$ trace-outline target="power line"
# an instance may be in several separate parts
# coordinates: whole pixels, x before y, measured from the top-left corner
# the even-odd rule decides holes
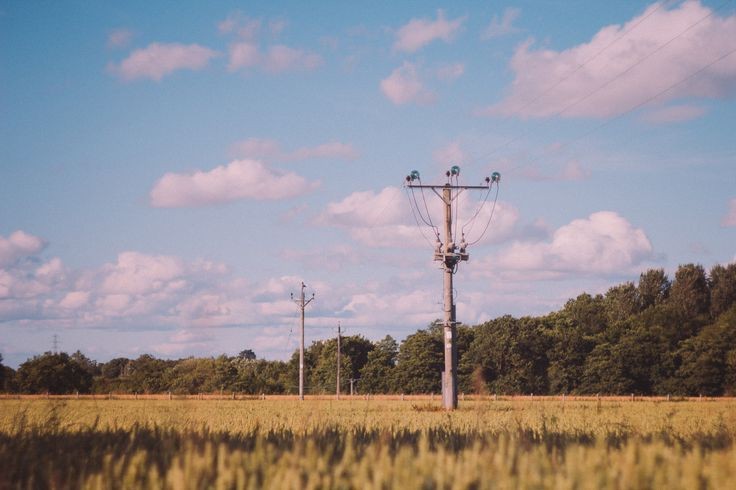
[[[625,111],[597,125],[578,136],[558,146],[558,150],[570,147],[571,145],[598,130],[618,120],[651,102],[680,85],[697,76],[707,69],[732,55],[736,52],[736,48],[734,48],[681,79],[662,90],[636,104]],[[535,159],[512,167],[508,171],[513,171],[528,165],[541,158],[541,155]]]
[[[567,105],[553,114],[544,117],[549,120],[560,115],[599,92],[631,71],[645,61],[663,49],[698,25],[714,15],[733,0],[726,0],[716,8],[690,25],[643,57],[638,60],[610,79],[609,79],[592,91],[580,98]],[[515,136],[480,156],[476,159],[484,159],[489,157],[525,136],[532,130],[526,128],[522,133]],[[574,73],[572,73],[555,85],[555,87],[568,78]],[[583,66],[593,59],[591,58],[584,63]],[[551,90],[547,90],[542,94],[545,95]],[[542,97],[540,96],[533,100],[536,101]],[[525,104],[522,108],[527,106],[529,104]],[[576,69],[577,72],[582,66]]]

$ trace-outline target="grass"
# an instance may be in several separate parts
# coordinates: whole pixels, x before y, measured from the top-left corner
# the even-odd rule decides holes
[[[376,400],[316,401],[260,400],[250,401],[166,400],[0,400],[0,488],[491,488],[730,488],[736,477],[736,401],[695,402],[555,401],[478,401],[461,403],[461,409],[451,413],[432,410],[433,404]]]

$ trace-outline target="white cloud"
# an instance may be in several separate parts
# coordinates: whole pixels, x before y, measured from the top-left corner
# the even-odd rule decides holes
[[[503,101],[480,112],[490,115],[514,115],[524,117],[549,117],[559,113],[564,117],[589,117],[604,118],[622,114],[670,87],[675,86],[658,97],[658,102],[689,97],[721,98],[732,95],[736,86],[736,56],[728,57],[708,67],[686,83],[676,84],[736,47],[736,14],[727,17],[711,16],[712,10],[696,1],[686,1],[671,9],[655,4],[625,24],[603,27],[589,42],[561,51],[546,49],[533,50],[531,40],[518,46],[510,65],[515,75],[509,94]],[[634,65],[683,32],[681,36],[663,49],[628,71]]]
[[[128,46],[133,37],[133,32],[127,29],[119,28],[120,29],[115,29],[109,32],[108,36],[107,43],[108,48],[122,48]]]
[[[736,227],[736,198],[732,198],[729,202],[728,209],[727,213],[724,216],[721,221],[721,225],[725,227]]]
[[[197,71],[206,67],[211,59],[220,55],[215,51],[197,44],[186,45],[175,43],[168,44],[158,43],[153,43],[146,47],[133,51],[128,57],[118,64],[111,64],[107,67],[111,72],[126,81],[148,78],[159,82],[163,77],[176,71],[185,69]]]
[[[435,95],[424,87],[422,82],[419,77],[416,66],[408,62],[404,62],[402,66],[396,69],[385,79],[380,82],[380,86],[381,90],[387,98],[397,105],[402,105],[411,102],[422,104],[427,104],[435,101]]]
[[[229,59],[228,70],[233,71],[241,69],[258,67],[269,73],[280,73],[295,70],[314,70],[323,64],[322,57],[312,52],[283,45],[272,45],[265,52],[261,51],[257,45],[250,41],[232,44],[229,49]]]
[[[7,238],[0,235],[0,267],[4,267],[11,264],[17,260],[26,257],[38,254],[46,245],[44,241],[40,238],[20,230],[11,233]]]
[[[513,25],[513,22],[518,18],[521,13],[520,9],[511,7],[505,8],[505,10],[501,19],[499,19],[497,15],[494,15],[490,23],[481,35],[481,39],[486,40],[504,36],[518,32],[520,30]]]
[[[285,72],[286,71],[296,69],[312,70],[323,64],[322,58],[317,54],[300,49],[293,48],[283,45],[276,45],[270,47],[265,55],[263,63],[265,70],[275,73]]]
[[[341,201],[330,203],[317,219],[318,224],[346,229],[354,240],[368,247],[412,247],[429,246],[425,238],[433,245],[435,237],[430,227],[423,227],[424,237],[413,220],[409,202],[401,189],[394,187],[388,187],[377,193],[370,191],[354,192]],[[459,234],[464,224],[468,242],[473,241],[480,237],[486,222],[492,219],[490,202],[478,211],[481,203],[471,198],[469,193],[464,193],[457,199],[459,222]],[[513,235],[519,215],[517,210],[506,203],[497,202],[488,233],[482,241],[496,243],[506,240]],[[443,212],[441,201],[432,194],[425,196],[430,215],[439,224]],[[417,200],[425,216],[424,201],[417,195]],[[477,213],[475,223],[471,225],[470,220]]]
[[[624,218],[614,212],[603,211],[591,214],[588,218],[575,220],[557,229],[553,234],[551,240],[539,242],[516,242],[490,261],[494,268],[510,271],[531,271],[552,273],[553,278],[556,273],[619,274],[633,271],[645,261],[653,258],[651,243],[642,229],[636,228]]]
[[[358,153],[351,144],[344,143],[335,141],[321,144],[313,147],[302,147],[290,152],[285,152],[277,141],[270,139],[251,138],[235,143],[232,147],[232,153],[239,157],[257,159],[267,161],[296,161],[312,159],[329,159],[354,160],[358,157]]]
[[[647,112],[642,117],[644,121],[654,124],[661,124],[682,122],[694,119],[699,117],[706,113],[706,108],[702,106],[692,105],[675,105],[667,107],[659,108]]]
[[[412,53],[420,49],[435,40],[439,39],[449,43],[452,41],[465,19],[464,17],[449,20],[445,19],[444,10],[437,10],[437,20],[421,19],[413,19],[399,29],[396,34],[396,39],[393,48],[397,51]]]
[[[235,160],[224,166],[220,166],[208,171],[198,171],[188,174],[167,173],[156,183],[150,193],[150,204],[155,207],[192,207],[216,204],[242,199],[282,199],[298,196],[315,189],[320,183],[312,182],[294,173],[272,169],[255,160]]]
[[[248,42],[232,44],[229,49],[229,57],[228,70],[233,71],[243,68],[249,68],[258,65],[262,59],[258,49],[258,45]]]

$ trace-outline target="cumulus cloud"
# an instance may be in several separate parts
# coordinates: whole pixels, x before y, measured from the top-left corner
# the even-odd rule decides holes
[[[518,47],[511,61],[515,78],[506,99],[480,112],[489,115],[512,115],[524,117],[548,117],[559,114],[564,117],[587,117],[604,118],[622,114],[672,86],[656,99],[661,102],[689,97],[720,98],[733,95],[736,84],[736,57],[730,56],[706,68],[707,63],[736,48],[736,15],[721,17],[697,1],[686,1],[671,9],[656,3],[625,24],[603,27],[589,42],[561,51],[534,48],[531,40]],[[668,117],[694,117],[695,110],[675,109]],[[677,84],[702,68],[698,75],[685,83]],[[665,48],[648,57],[666,43]]]
[[[420,104],[427,104],[435,101],[435,96],[432,92],[425,88],[417,72],[417,67],[413,64],[408,62],[404,62],[401,67],[396,69],[385,79],[380,82],[380,88],[384,95],[396,105],[403,105],[412,102]]]
[[[272,45],[265,51],[261,51],[259,47],[252,42],[242,42],[232,44],[229,49],[229,60],[228,69],[232,71],[257,67],[269,73],[280,73],[295,70],[313,70],[324,64],[321,56],[312,52],[283,45]]]
[[[118,64],[112,64],[108,66],[109,71],[126,81],[146,78],[159,81],[165,76],[179,70],[190,70],[197,71],[206,67],[211,59],[219,55],[217,51],[195,44],[186,45],[177,43],[153,43],[146,47],[133,51],[128,57]]]
[[[432,20],[424,18],[411,20],[397,31],[396,38],[393,48],[396,51],[411,53],[415,52],[430,43],[436,40],[441,40],[448,43],[451,42],[461,27],[465,19],[464,17],[457,18],[453,20],[449,20],[445,18],[444,10],[437,10],[437,20]]]
[[[317,219],[318,224],[346,229],[355,241],[370,247],[385,247],[428,246],[412,216],[409,202],[401,189],[394,187],[387,187],[377,193],[370,191],[353,192],[341,201],[329,203]],[[484,242],[498,242],[508,239],[514,232],[519,215],[517,210],[508,204],[501,202],[497,204],[492,218],[490,205],[483,206],[478,212],[481,203],[472,198],[467,193],[461,195],[456,202],[458,206],[459,225],[467,224],[468,242],[480,237],[485,223],[492,219],[489,233],[484,238]],[[431,217],[439,223],[443,214],[441,201],[432,194],[427,196],[427,204]],[[427,226],[424,230],[424,237],[433,244],[434,232]],[[422,198],[416,197],[426,217]],[[471,226],[469,220],[477,214],[476,223]]]
[[[44,248],[46,244],[41,238],[27,233],[21,230],[19,230],[12,233],[6,238],[0,235],[0,267],[4,267],[11,264],[19,259],[38,254]]]
[[[521,12],[519,8],[508,7],[505,10],[501,18],[494,14],[490,24],[486,28],[481,35],[481,39],[486,40],[504,36],[518,32],[520,30],[513,25],[513,22],[520,16]]]
[[[554,232],[550,240],[539,242],[515,242],[493,260],[494,267],[512,271],[539,271],[557,273],[612,274],[633,271],[645,261],[653,258],[652,246],[644,231],[636,227],[615,212],[603,211],[591,214],[588,218],[577,219],[561,227]]]
[[[721,221],[721,225],[725,227],[736,227],[736,198],[732,198],[729,202],[728,207],[728,211],[724,216]]]
[[[299,196],[314,189],[320,184],[315,181],[310,181],[292,172],[287,172],[269,168],[258,160],[234,160],[226,165],[217,167],[208,171],[197,171],[187,174],[167,173],[157,181],[150,193],[150,204],[155,207],[193,207],[217,204],[243,199],[281,199]]]
[[[250,138],[236,143],[232,147],[232,153],[241,158],[249,158],[267,161],[295,161],[311,159],[327,159],[354,160],[358,157],[358,153],[351,144],[334,141],[311,147],[302,147],[290,152],[284,151],[277,140],[256,138]]]

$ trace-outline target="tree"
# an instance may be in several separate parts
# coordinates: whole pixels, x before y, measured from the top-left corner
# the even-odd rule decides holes
[[[716,323],[703,328],[698,335],[685,340],[681,344],[678,353],[681,358],[681,364],[677,372],[677,376],[686,394],[721,395],[730,377],[729,354],[736,344],[736,306],[722,315]]]
[[[256,355],[253,350],[249,349],[245,349],[239,353],[237,357],[241,359],[248,360],[256,360]]]
[[[127,382],[129,389],[136,392],[154,393],[158,393],[168,390],[165,380],[165,374],[166,370],[174,366],[177,362],[158,359],[148,354],[143,354],[136,359],[131,363],[129,376]]]
[[[368,353],[366,364],[360,369],[360,390],[367,393],[390,393],[394,391],[394,385],[395,369],[398,356],[398,344],[389,334],[385,338],[375,343],[374,349]]]
[[[715,265],[711,270],[709,275],[710,291],[710,312],[711,318],[715,319],[730,308],[734,304],[736,304],[736,263],[732,263],[725,267],[720,265]]]
[[[529,317],[517,319],[508,315],[491,321],[477,327],[473,341],[467,354],[463,359],[463,371],[468,372],[470,367],[481,376],[489,391],[501,393],[546,393],[548,389],[547,374],[548,360],[546,354],[548,347],[547,337],[543,324],[537,319]]]
[[[88,371],[66,353],[54,353],[48,352],[39,356],[35,356],[20,365],[17,373],[19,389],[26,393],[40,393],[63,394],[78,391],[84,393],[89,392],[92,385],[92,377]]]
[[[646,309],[650,307],[664,303],[669,295],[671,284],[663,269],[650,269],[641,274],[638,286],[638,290],[640,305],[641,309]]]
[[[627,283],[612,287],[607,292],[604,297],[604,309],[608,325],[624,322],[639,311],[639,294],[635,285],[628,281]]]
[[[399,348],[395,373],[396,387],[397,391],[404,393],[440,393],[442,388],[441,379],[441,374],[444,369],[444,356],[442,334],[443,327],[438,323],[425,330],[419,330],[406,338]]]
[[[681,315],[685,318],[692,319],[709,311],[710,295],[708,280],[702,265],[688,264],[678,266],[670,293],[670,301]]]

